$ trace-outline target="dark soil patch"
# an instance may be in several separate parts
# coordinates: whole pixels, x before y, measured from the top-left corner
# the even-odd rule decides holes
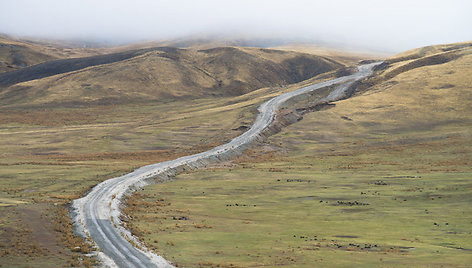
[[[333,237],[342,238],[359,238],[359,236],[345,235],[338,235]]]
[[[231,130],[240,131],[247,131],[245,130],[249,129],[249,127],[244,125],[242,125],[238,127]]]
[[[442,89],[448,89],[453,88],[456,86],[452,84],[443,84],[443,85],[436,87],[431,88],[434,89],[438,90]]]

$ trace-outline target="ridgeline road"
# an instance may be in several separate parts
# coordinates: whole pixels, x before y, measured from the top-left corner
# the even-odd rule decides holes
[[[320,101],[335,101],[344,97],[346,91],[354,82],[370,75],[373,67],[380,63],[371,63],[359,67],[357,73],[301,88],[291,92],[285,93],[273,98],[258,107],[259,113],[252,127],[246,132],[227,143],[204,152],[179,158],[175,160],[145,166],[123,176],[110,179],[97,185],[83,197],[74,201],[72,205],[75,223],[78,232],[92,240],[100,250],[97,254],[105,266],[116,267],[174,267],[163,258],[145,249],[129,231],[122,227],[120,219],[120,205],[125,195],[158,179],[164,180],[186,170],[193,170],[210,164],[227,160],[241,154],[253,144],[264,139],[264,134],[275,121],[276,113],[281,105],[293,97],[304,94],[329,86],[338,85],[328,96]]]

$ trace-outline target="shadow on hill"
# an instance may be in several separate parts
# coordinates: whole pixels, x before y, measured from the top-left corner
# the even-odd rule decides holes
[[[7,87],[19,83],[51,76],[78,70],[93,66],[117,62],[139,56],[152,51],[158,51],[171,52],[178,49],[167,47],[156,47],[158,48],[153,48],[134,50],[123,52],[87,57],[81,58],[63,59],[50,61],[12,71],[3,73],[0,73],[0,86]]]
[[[328,58],[309,54],[268,49],[224,47],[202,50],[181,49],[173,47],[154,47],[104,55],[51,61],[0,74],[0,105],[15,106],[71,106],[153,102],[158,101],[192,99],[206,97],[239,96],[260,88],[277,87],[300,82],[320,74],[342,69],[346,66]],[[20,84],[32,80],[36,80],[35,84]],[[59,74],[57,79],[42,79]]]
[[[361,93],[366,91],[371,87],[375,85],[389,80],[401,74],[418,68],[444,64],[458,59],[468,54],[472,53],[472,43],[466,43],[464,44],[456,44],[432,46],[422,48],[414,50],[408,55],[404,56],[394,57],[386,60],[381,64],[374,68],[376,75],[366,80],[357,83],[357,93]],[[397,82],[391,81],[392,85]]]
[[[426,66],[442,64],[457,59],[463,55],[455,52],[456,51],[452,51],[446,53],[438,54],[417,59],[413,61],[399,67],[387,73],[385,73],[384,78],[387,80],[392,78],[402,73],[413,69],[422,67]],[[383,63],[375,68],[376,71],[380,70],[384,70],[391,66],[392,62],[387,60]]]

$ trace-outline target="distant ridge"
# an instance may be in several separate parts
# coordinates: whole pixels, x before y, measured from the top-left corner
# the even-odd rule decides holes
[[[55,106],[98,105],[169,100],[179,98],[190,98],[210,96],[232,96],[241,95],[263,87],[280,86],[299,82],[320,74],[345,67],[345,65],[328,57],[318,56],[311,54],[270,49],[231,47],[219,47],[207,49],[184,49],[164,46],[138,49],[87,57],[54,60],[0,74],[0,105],[14,106],[19,105],[50,105]]]
[[[0,86],[10,86],[19,83],[42,78],[58,74],[60,74],[78,70],[93,66],[111,63],[124,60],[157,50],[164,51],[172,49],[163,47],[161,48],[152,48],[135,50],[123,52],[87,57],[82,58],[62,59],[50,61],[8,72],[0,73]]]

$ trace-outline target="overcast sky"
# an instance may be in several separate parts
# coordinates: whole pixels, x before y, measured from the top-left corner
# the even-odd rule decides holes
[[[217,0],[26,0],[0,0],[0,32],[13,35],[66,39],[91,39],[114,42],[128,42],[148,40],[155,40],[212,34],[241,35],[287,38],[303,38],[307,40],[331,41],[335,43],[395,52],[426,45],[472,40],[472,0],[449,0],[445,1],[429,0],[329,0],[325,1],[311,0],[237,0],[231,1]]]

